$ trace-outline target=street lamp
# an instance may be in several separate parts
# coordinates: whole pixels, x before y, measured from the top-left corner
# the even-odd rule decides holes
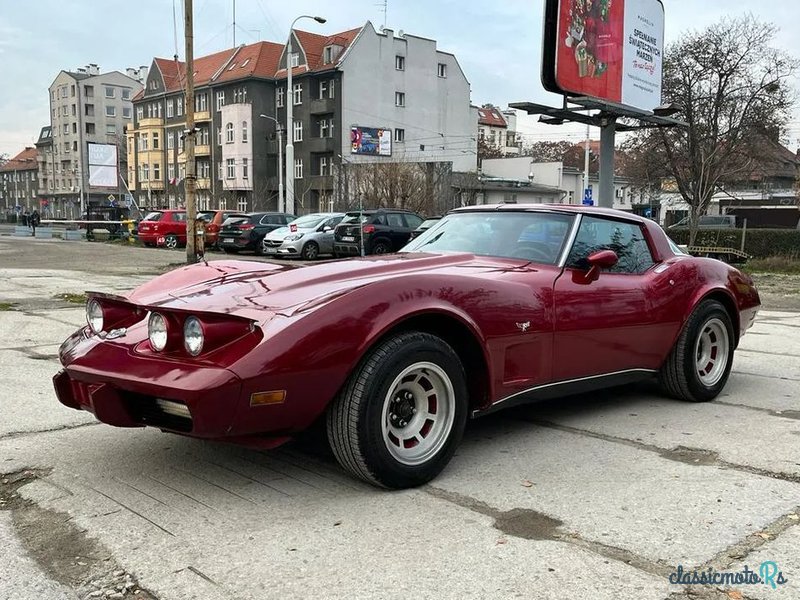
[[[275,122],[278,136],[278,176],[279,184],[277,208],[279,212],[285,212],[284,195],[283,173],[282,154],[283,150],[282,145],[282,128],[280,123],[276,118],[261,113],[259,117],[271,120]]]
[[[286,127],[287,133],[286,156],[286,195],[285,212],[294,214],[294,157],[293,134],[293,101],[292,76],[293,72],[292,57],[293,53],[292,44],[293,30],[295,25],[299,20],[307,18],[312,19],[318,23],[324,24],[327,19],[317,16],[305,15],[301,15],[294,20],[291,24],[287,46],[286,61],[287,73],[287,88],[286,92],[287,106],[287,123]]]

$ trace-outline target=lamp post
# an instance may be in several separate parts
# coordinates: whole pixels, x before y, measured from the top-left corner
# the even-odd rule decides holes
[[[278,187],[279,185],[278,194],[277,210],[280,212],[285,212],[284,195],[283,172],[282,155],[283,151],[282,144],[282,128],[280,123],[276,118],[261,113],[259,117],[271,120],[275,122],[278,136]]]
[[[286,58],[287,78],[287,88],[286,92],[287,106],[287,123],[286,128],[287,132],[286,155],[286,195],[285,212],[294,214],[294,157],[293,134],[293,103],[292,75],[293,70],[292,59],[293,51],[292,44],[293,30],[296,23],[300,20],[305,18],[312,19],[321,24],[325,23],[327,19],[317,16],[305,15],[301,15],[294,20],[291,25],[287,46]]]

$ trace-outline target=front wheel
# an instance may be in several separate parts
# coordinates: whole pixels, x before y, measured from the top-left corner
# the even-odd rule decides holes
[[[174,234],[170,234],[165,237],[164,244],[166,248],[171,249],[176,249],[178,245],[178,238]]]
[[[311,261],[316,259],[319,255],[319,247],[314,241],[308,241],[303,247],[301,253],[301,257],[305,260]]]
[[[465,375],[461,361],[453,349],[443,340],[430,334],[419,332],[408,332],[391,337],[373,349],[355,370],[327,412],[327,432],[330,445],[339,463],[353,475],[377,486],[398,489],[422,485],[437,476],[450,460],[461,439],[466,421],[468,403]]]
[[[705,300],[698,305],[687,321],[674,347],[658,375],[662,389],[669,395],[679,399],[696,402],[708,401],[714,399],[724,387],[729,377],[732,364],[735,345],[735,335],[731,319],[723,305],[713,300]]]

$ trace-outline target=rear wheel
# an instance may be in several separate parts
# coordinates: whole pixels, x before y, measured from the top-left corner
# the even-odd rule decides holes
[[[391,252],[391,247],[387,242],[383,241],[378,241],[373,244],[372,249],[372,253],[377,255],[382,254],[386,254]]]
[[[168,234],[165,238],[165,243],[164,241],[165,246],[169,249],[176,249],[178,245],[178,239],[176,235],[172,234]]]
[[[679,399],[697,402],[712,400],[722,391],[729,377],[733,359],[735,340],[735,334],[730,317],[722,304],[713,300],[705,300],[698,305],[688,320],[667,360],[660,370],[659,379],[662,388],[669,395]]]
[[[463,366],[453,349],[440,338],[423,332],[408,332],[391,337],[372,350],[356,369],[328,411],[327,428],[329,443],[339,463],[353,475],[375,485],[397,489],[422,485],[437,476],[450,460],[462,437],[467,415],[467,391]]]
[[[319,255],[319,247],[316,242],[310,241],[303,246],[301,253],[301,257],[305,260],[315,260]]]

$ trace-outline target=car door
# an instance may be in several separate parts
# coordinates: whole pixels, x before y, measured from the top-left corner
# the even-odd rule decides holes
[[[334,235],[334,231],[336,227],[342,219],[343,216],[328,218],[324,223],[319,226],[317,230],[319,234],[316,240],[319,246],[321,254],[329,254],[333,252]],[[329,231],[325,231],[327,227]]]
[[[654,259],[641,226],[638,222],[583,215],[563,272],[557,280],[554,289],[555,318],[553,375],[555,382],[636,369],[657,369],[662,359],[658,328],[648,310],[647,289],[651,282],[648,274],[654,267]],[[600,250],[612,250],[618,255],[618,263],[610,269],[602,270],[593,282],[586,278],[589,255]]]

